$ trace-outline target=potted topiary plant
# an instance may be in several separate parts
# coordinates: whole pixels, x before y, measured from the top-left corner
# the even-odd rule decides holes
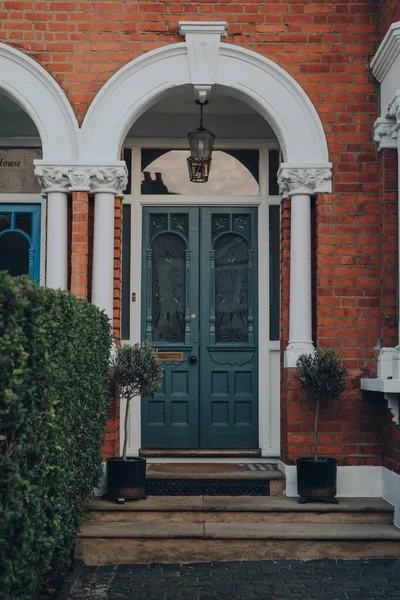
[[[138,457],[127,457],[128,425],[130,404],[133,398],[140,396],[154,397],[158,389],[163,371],[156,353],[149,342],[147,341],[131,345],[125,344],[116,348],[113,362],[117,391],[126,401],[126,408],[124,422],[124,440],[122,457],[107,459],[107,496],[122,503],[127,499],[137,499],[146,497],[145,487],[146,465],[146,459]]]
[[[301,384],[301,389],[306,391],[307,397],[315,402],[314,445],[314,455],[310,457],[302,457],[297,460],[297,479],[299,502],[304,503],[310,500],[323,500],[328,502],[337,503],[336,495],[337,463],[335,458],[318,456],[318,428],[320,404],[339,397],[345,391],[345,379],[348,371],[340,363],[340,357],[334,350],[317,348],[313,353],[308,355],[304,354],[299,357],[296,364],[297,370],[296,377]]]

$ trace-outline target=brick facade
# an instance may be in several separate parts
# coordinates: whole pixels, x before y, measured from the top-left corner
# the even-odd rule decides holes
[[[400,6],[396,0],[379,2],[323,1],[265,1],[177,2],[158,0],[151,2],[5,0],[0,8],[0,40],[28,54],[42,65],[60,83],[81,123],[96,94],[113,73],[144,52],[184,39],[177,35],[178,20],[222,20],[228,22],[229,34],[224,41],[248,48],[276,62],[296,79],[309,96],[319,114],[326,133],[333,170],[333,194],[318,196],[314,209],[314,327],[316,344],[340,350],[350,374],[347,395],[321,411],[320,453],[337,456],[342,464],[382,464],[398,469],[399,433],[373,396],[359,392],[359,378],[375,374],[377,344],[394,346],[397,342],[397,248],[396,153],[377,154],[371,136],[373,124],[379,111],[375,86],[367,68],[381,38],[392,21],[400,18]],[[282,370],[282,460],[292,464],[296,457],[309,452],[312,444],[313,412],[307,409],[291,370]],[[74,192],[71,213],[71,290],[80,297],[90,299],[91,261],[93,226],[93,204],[86,194]],[[290,200],[282,202],[281,315],[282,350],[288,342],[290,255]],[[115,210],[114,333],[119,338],[121,298],[121,203],[118,199]],[[109,410],[109,425],[104,448],[105,456],[119,451],[119,407],[117,401]]]
[[[381,0],[380,7],[380,11],[381,19],[380,17],[381,24],[380,26],[382,39],[386,33],[392,23],[400,21],[400,5],[398,0]]]

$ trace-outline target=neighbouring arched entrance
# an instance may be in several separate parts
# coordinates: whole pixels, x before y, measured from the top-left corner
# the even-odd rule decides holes
[[[3,258],[0,268],[6,268],[13,274],[27,273],[36,281],[54,287],[67,287],[67,190],[47,190],[47,207],[40,194],[40,188],[34,174],[34,164],[51,161],[63,165],[71,164],[78,159],[78,124],[70,104],[57,82],[35,61],[23,53],[4,44],[0,44],[0,92],[4,130],[0,135],[5,145],[0,156],[2,184],[0,188],[0,239]],[[47,212],[47,256],[46,261],[43,242],[45,238],[46,208]]]

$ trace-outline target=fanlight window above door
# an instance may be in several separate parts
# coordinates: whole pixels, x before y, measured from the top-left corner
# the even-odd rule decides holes
[[[212,155],[212,172],[208,181],[200,186],[189,181],[187,170],[186,160],[189,155],[189,150],[142,149],[142,174],[141,193],[145,195],[176,195],[215,196],[259,196],[259,150],[234,150],[214,151]]]

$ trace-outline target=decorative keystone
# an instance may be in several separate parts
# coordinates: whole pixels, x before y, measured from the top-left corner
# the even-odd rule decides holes
[[[280,168],[278,174],[278,183],[282,197],[287,198],[297,194],[306,194],[312,196],[321,193],[331,193],[332,189],[332,172],[330,167],[302,168],[287,166],[283,163]]]
[[[216,80],[219,48],[222,36],[226,35],[228,24],[225,22],[205,22],[189,21],[191,22],[179,21],[178,33],[184,36],[187,46],[190,80],[194,87],[196,98],[202,102],[206,100]]]

